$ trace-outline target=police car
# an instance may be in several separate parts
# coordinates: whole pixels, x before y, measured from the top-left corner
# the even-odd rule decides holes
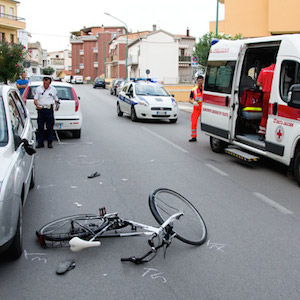
[[[119,94],[117,102],[117,114],[121,117],[124,113],[130,115],[132,121],[137,121],[140,119],[151,119],[168,120],[172,123],[176,122],[178,118],[178,107],[176,102],[173,96],[159,84],[148,81],[138,81],[134,82],[130,82],[125,85]]]

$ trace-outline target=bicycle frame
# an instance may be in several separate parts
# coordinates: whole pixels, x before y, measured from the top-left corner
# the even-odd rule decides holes
[[[70,245],[70,249],[75,252],[80,251],[86,248],[93,247],[101,245],[100,241],[95,241],[96,238],[107,237],[120,237],[143,236],[152,236],[149,240],[149,244],[153,250],[151,251],[156,251],[153,241],[153,237],[158,237],[162,235],[162,244],[158,246],[161,247],[165,241],[166,235],[168,234],[164,231],[168,226],[172,226],[172,223],[176,220],[180,218],[183,214],[182,212],[175,214],[171,216],[159,227],[155,227],[133,221],[125,219],[118,218],[118,213],[106,214],[103,217],[104,220],[107,220],[107,225],[92,238],[88,241],[83,240],[77,237],[71,239],[69,243]],[[139,228],[145,230],[140,232],[131,232],[119,233],[103,235],[105,233],[110,230],[109,228],[113,225],[116,220],[126,224],[131,225],[135,229]],[[166,239],[169,240],[169,235]]]

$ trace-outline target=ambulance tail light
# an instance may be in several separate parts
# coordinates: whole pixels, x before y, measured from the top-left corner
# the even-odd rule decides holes
[[[75,102],[75,112],[77,112],[79,108],[79,98],[78,98],[76,93],[74,89],[72,88],[74,87],[71,88],[72,92]]]

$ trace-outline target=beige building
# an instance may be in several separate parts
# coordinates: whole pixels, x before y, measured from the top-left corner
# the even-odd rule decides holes
[[[0,0],[0,41],[7,40],[5,41],[17,43],[18,42],[18,38],[17,34],[18,30],[25,29],[26,26],[25,19],[17,16],[17,7],[19,3],[19,1],[9,0]]]
[[[296,33],[300,33],[300,17],[299,19],[300,4],[300,0],[252,0],[248,1],[244,0],[220,0],[219,2],[225,4],[225,15],[224,20],[219,20],[218,25],[218,32],[223,34],[230,35],[242,34],[243,37],[254,37],[267,36],[279,34]],[[210,22],[210,32],[216,32],[216,22]]]

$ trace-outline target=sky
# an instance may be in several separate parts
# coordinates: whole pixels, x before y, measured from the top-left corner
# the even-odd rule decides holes
[[[41,46],[49,52],[67,49],[72,49],[69,40],[71,31],[78,31],[84,27],[103,26],[122,26],[123,24],[111,17],[104,14],[106,12],[126,23],[128,30],[134,32],[139,31],[152,30],[153,24],[157,24],[157,29],[162,29],[173,34],[185,34],[188,26],[190,35],[196,37],[197,40],[209,31],[209,21],[216,21],[217,0],[186,0],[184,1],[168,0],[99,0],[19,0],[17,11],[18,17],[25,18],[26,26],[26,30],[32,34],[30,42],[41,41]],[[224,20],[224,5],[219,3],[219,20]]]

